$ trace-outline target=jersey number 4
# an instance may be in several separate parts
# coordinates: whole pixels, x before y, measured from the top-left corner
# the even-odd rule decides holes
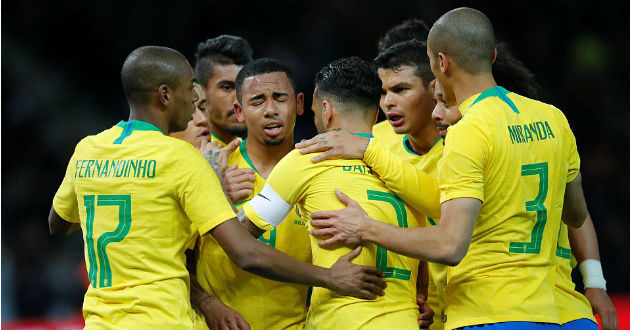
[[[131,225],[131,195],[84,195],[84,204],[86,208],[86,233],[85,240],[87,248],[89,263],[88,277],[93,287],[97,287],[97,272],[100,279],[98,287],[111,287],[112,283],[112,277],[110,263],[106,253],[107,245],[113,242],[119,242],[123,240],[129,232]],[[118,207],[118,226],[114,231],[103,233],[97,240],[95,246],[93,237],[94,231],[94,222],[95,206],[114,206]],[[99,263],[97,267],[96,260],[97,253]]]
[[[389,204],[395,209],[398,225],[398,226],[404,228],[408,227],[406,210],[404,204],[395,195],[388,193],[379,191],[367,190],[367,196],[368,200],[372,200],[381,201]],[[383,272],[385,278],[392,278],[404,280],[410,280],[411,271],[407,269],[403,269],[391,267],[388,266],[388,251],[377,245],[376,267]]]

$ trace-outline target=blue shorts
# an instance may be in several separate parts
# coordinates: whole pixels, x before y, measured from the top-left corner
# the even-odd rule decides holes
[[[458,328],[458,330],[564,330],[564,328],[557,324],[550,323],[524,322],[517,321],[513,322],[506,322],[469,326]],[[571,328],[574,329],[579,329],[577,328]]]
[[[597,324],[591,320],[590,319],[582,318],[584,319],[579,319],[569,322],[563,324],[562,326],[562,330],[597,330],[599,329]]]

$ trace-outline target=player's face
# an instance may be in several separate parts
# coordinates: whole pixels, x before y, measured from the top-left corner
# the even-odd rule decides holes
[[[207,104],[209,115],[209,119],[213,126],[226,132],[232,135],[242,135],[246,130],[245,123],[239,122],[236,117],[233,106],[234,101],[236,100],[235,83],[236,77],[242,66],[231,64],[226,65],[215,65],[213,68],[213,75],[208,79],[207,86],[205,93],[207,100]]]
[[[179,83],[177,87],[173,89],[173,117],[170,129],[171,132],[179,132],[186,129],[189,121],[191,120],[196,108],[196,102],[198,101],[199,97],[194,89],[194,82],[192,69],[188,65],[188,69],[184,78]]]
[[[378,73],[382,83],[382,92],[380,102],[380,106],[393,128],[397,134],[412,134],[421,129],[431,122],[430,116],[434,105],[430,90],[424,87],[422,79],[415,74],[415,68],[408,66],[404,66],[397,70],[392,70],[379,68]]]
[[[277,145],[292,137],[298,109],[303,104],[298,104],[298,96],[302,101],[303,95],[297,96],[285,72],[272,72],[248,77],[243,81],[242,96],[242,118],[247,126],[248,138],[253,138],[265,145]]]
[[[436,104],[432,114],[432,117],[438,127],[440,136],[445,139],[447,134],[448,127],[457,123],[462,117],[461,113],[458,106],[455,101],[447,99],[444,94],[440,83],[436,81],[433,92],[433,96],[436,101]]]
[[[206,99],[199,84],[195,83],[194,91],[200,96],[195,104],[196,108],[192,119],[188,122],[186,130],[170,134],[170,136],[187,141],[192,144],[195,148],[199,148],[202,140],[208,141],[210,137],[207,119]]]

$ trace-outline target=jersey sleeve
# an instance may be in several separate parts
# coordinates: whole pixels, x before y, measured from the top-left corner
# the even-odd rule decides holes
[[[62,182],[53,199],[53,207],[55,211],[60,217],[66,221],[74,223],[79,223],[80,221],[78,206],[78,197],[76,194],[74,182],[76,169],[77,151],[79,147],[78,145],[74,153],[69,162]]]
[[[274,168],[268,178],[264,187],[259,194],[255,196],[252,200],[244,204],[243,211],[250,221],[263,230],[270,230],[282,223],[292,208],[302,197],[304,193],[308,189],[311,179],[318,173],[317,169],[322,167],[314,164],[310,160],[314,155],[301,155],[296,149],[285,156]]]
[[[428,216],[432,218],[440,218],[440,194],[437,182],[433,177],[417,168],[413,165],[405,161],[385,148],[378,141],[376,137],[369,145],[364,156],[364,161],[380,178],[391,191],[406,203]]]
[[[440,187],[441,196],[440,203],[457,198],[474,198],[484,202],[484,181],[483,172],[488,158],[489,146],[489,139],[478,119],[468,118],[472,120],[462,121],[449,129],[448,135],[445,141],[445,147],[438,171],[438,179]]]
[[[577,149],[576,141],[575,137],[565,116],[561,113],[565,130],[565,144],[567,152],[566,158],[568,162],[567,180],[566,182],[568,183],[574,180],[578,174],[580,169],[580,158]]]
[[[228,220],[237,217],[224,193],[219,180],[212,169],[199,152],[190,146],[190,148],[186,148],[177,153],[180,157],[174,160],[177,164],[174,168],[173,174],[175,186],[175,194],[182,208],[188,217],[193,223],[201,236],[218,225]]]

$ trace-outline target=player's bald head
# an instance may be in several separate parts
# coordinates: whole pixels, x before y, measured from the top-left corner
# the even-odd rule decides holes
[[[451,57],[454,62],[471,74],[490,72],[492,67],[492,63],[495,46],[494,30],[490,21],[484,14],[477,10],[470,8],[462,7],[450,11],[441,16],[435,23],[429,32],[428,41],[429,46],[432,52],[431,56],[436,57],[438,52],[442,52]]]
[[[192,75],[192,70],[186,58],[179,52],[171,48],[156,46],[145,46],[136,49],[129,54],[124,63],[121,72],[121,79],[124,91],[129,103],[135,105],[140,105],[148,103],[151,94],[156,90],[158,86],[164,84],[174,89],[178,86],[187,75]]]

